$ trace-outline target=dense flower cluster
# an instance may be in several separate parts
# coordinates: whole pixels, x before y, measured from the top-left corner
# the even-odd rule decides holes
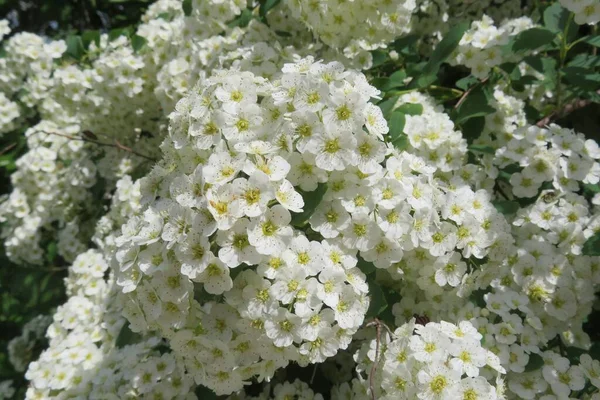
[[[504,53],[502,47],[507,44],[511,38],[523,31],[533,27],[531,19],[527,17],[509,20],[496,27],[493,20],[485,14],[481,20],[474,21],[469,29],[462,38],[458,48],[453,62],[468,67],[473,75],[478,78],[485,78],[493,68],[505,62],[512,61],[511,56],[507,57]]]
[[[365,57],[370,58],[368,51],[384,47],[395,38],[411,31],[411,17],[416,8],[416,0],[395,0],[359,1],[341,2],[334,0],[320,1],[298,0],[284,2],[291,11],[293,17],[302,22],[324,43],[336,49],[342,50],[345,57],[351,59]],[[361,63],[368,68],[370,60]]]
[[[415,318],[392,333],[385,332],[384,338],[378,346],[376,340],[367,341],[354,356],[358,363],[357,371],[367,374],[365,381],[377,388],[376,398],[381,399],[487,399],[494,400],[498,399],[498,376],[506,372],[500,363],[500,359],[481,345],[482,336],[472,324],[466,321],[462,322],[458,325],[443,321],[436,323],[432,322],[425,325],[415,325]],[[377,353],[376,347],[381,345],[384,350]],[[377,370],[371,367],[376,362]]]
[[[329,181],[332,188],[347,175],[335,171],[353,170],[359,180],[378,172],[387,150],[381,138],[388,130],[379,110],[367,102],[378,93],[361,74],[345,71],[339,63],[324,64],[307,58],[293,64],[286,64],[277,80],[268,81],[249,72],[224,71],[216,73],[178,103],[171,117],[170,136],[164,143],[165,161],[142,181],[142,196],[149,204],[140,217],[131,219],[123,228],[117,259],[120,270],[118,281],[131,298],[124,311],[136,330],[158,329],[171,340],[171,346],[185,358],[189,368],[207,365],[219,367],[212,372],[199,371],[195,379],[221,393],[228,393],[242,386],[242,381],[258,374],[264,380],[289,361],[321,362],[349,344],[352,335],[361,324],[368,306],[366,279],[357,267],[356,250],[369,251],[377,244],[369,238],[374,226],[362,209],[374,200],[366,197],[355,200],[350,189],[332,190],[328,203],[334,208],[329,219],[322,213],[323,221],[311,225],[325,236],[318,241],[289,226],[292,213],[301,213],[305,201],[295,188],[311,192]],[[334,239],[342,229],[347,234],[343,241]],[[224,293],[223,301],[208,301]],[[216,351],[199,350],[202,345]],[[204,306],[196,299],[206,297]],[[256,272],[246,266],[258,265]]]
[[[39,343],[50,317],[35,318],[10,345],[10,360],[30,381],[26,399],[195,399],[205,389],[232,399],[409,399],[567,399],[573,397],[598,400],[600,362],[586,354],[572,356],[573,347],[587,352],[593,343],[582,327],[597,304],[600,258],[584,254],[584,244],[600,231],[600,194],[590,195],[600,181],[600,147],[581,133],[553,124],[535,126],[530,114],[545,110],[555,100],[542,81],[544,74],[505,49],[515,36],[536,24],[521,11],[531,3],[514,0],[255,1],[227,0],[160,0],[149,6],[134,35],[102,35],[85,46],[85,62],[75,62],[65,43],[22,32],[2,42],[7,55],[0,57],[0,133],[23,130],[28,148],[11,177],[13,191],[0,203],[0,220],[7,257],[21,264],[43,264],[48,241],[55,239],[59,256],[71,263],[65,283],[68,300],[58,308],[46,333],[50,346],[28,366],[31,350]],[[431,86],[422,90],[412,85],[418,77],[401,64],[429,53],[453,24],[471,24],[448,63],[469,68],[490,101],[484,118],[460,119],[462,107],[445,108],[435,91],[468,97],[470,91]],[[598,22],[597,2],[560,0],[578,24]],[[371,75],[374,57],[397,39],[411,41],[410,34],[419,35],[416,54],[404,54],[400,44]],[[512,62],[525,83],[507,82],[497,66]],[[277,373],[289,365],[313,372],[310,381]],[[315,378],[330,381],[331,393],[321,393],[312,385]],[[12,380],[0,382],[0,398],[13,396]],[[403,73],[402,84],[377,74],[393,69]],[[0,40],[11,31],[0,21]],[[387,314],[377,314],[383,296]],[[262,16],[265,5],[276,5]],[[442,66],[455,72],[466,68]]]

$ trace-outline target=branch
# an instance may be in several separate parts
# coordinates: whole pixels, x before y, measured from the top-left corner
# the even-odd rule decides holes
[[[477,87],[481,85],[482,85],[488,81],[489,77],[486,77],[477,84],[474,85],[464,92],[460,99],[459,100],[454,107],[454,109],[457,109],[466,99],[471,92]]]
[[[77,140],[81,141],[95,144],[99,146],[113,147],[133,154],[148,160],[153,161],[157,161],[151,157],[138,152],[129,147],[125,146],[116,139],[115,138],[113,143],[102,142],[96,139],[96,135],[89,131],[84,131],[83,133],[86,137],[77,137],[69,135],[56,132],[52,132],[44,131],[46,133],[59,136],[64,137],[71,140]]]
[[[375,400],[374,382],[374,378],[376,371],[376,369],[379,363],[379,359],[381,336],[381,330],[384,326],[391,334],[391,330],[386,324],[379,320],[380,319],[375,318],[374,320],[370,322],[366,325],[367,327],[374,326],[376,327],[376,350],[375,359],[371,368],[369,376],[369,385],[371,393],[372,400]]]
[[[556,110],[551,113],[536,123],[536,127],[537,126],[541,128],[547,126],[551,122],[557,119],[565,117],[571,113],[577,110],[585,107],[591,104],[592,102],[591,100],[577,99],[571,103],[564,105],[561,110]],[[600,94],[600,90],[595,93]]]

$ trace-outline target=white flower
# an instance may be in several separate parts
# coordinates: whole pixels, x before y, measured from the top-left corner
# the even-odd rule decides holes
[[[293,235],[293,231],[289,224],[291,220],[291,215],[285,208],[279,205],[275,205],[267,210],[267,212],[261,216],[256,218],[252,218],[248,230],[248,239],[251,245],[255,247],[259,254],[268,255],[282,252],[291,241]]]

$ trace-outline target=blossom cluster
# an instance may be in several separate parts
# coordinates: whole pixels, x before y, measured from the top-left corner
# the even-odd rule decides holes
[[[512,61],[511,59],[514,55],[506,56],[503,51],[502,46],[506,45],[512,37],[523,31],[533,27],[533,23],[529,17],[523,17],[509,20],[496,27],[493,20],[486,15],[483,15],[481,20],[472,22],[471,27],[464,35],[461,40],[459,46],[455,51],[455,56],[452,61],[456,64],[463,65],[470,69],[473,76],[482,79],[486,77],[493,68],[505,62]]]
[[[564,347],[590,350],[592,342],[582,326],[597,305],[600,258],[584,254],[584,244],[600,231],[600,193],[592,198],[586,191],[600,182],[600,149],[596,142],[568,127],[531,125],[525,107],[543,110],[552,97],[541,83],[527,84],[519,93],[507,83],[488,84],[492,112],[481,119],[475,140],[435,96],[435,88],[380,92],[369,70],[374,52],[409,34],[420,34],[419,51],[428,55],[453,23],[471,24],[449,63],[466,66],[476,78],[495,80],[489,73],[503,63],[514,62],[521,75],[541,76],[519,58],[501,51],[519,33],[535,25],[529,17],[518,17],[528,2],[495,0],[282,1],[262,16],[266,2],[231,0],[160,0],[149,6],[133,36],[103,34],[86,45],[86,62],[73,62],[64,42],[19,32],[3,42],[8,56],[0,58],[0,131],[24,130],[28,148],[11,177],[13,191],[0,203],[0,220],[7,257],[20,264],[43,264],[49,237],[57,241],[58,254],[70,263],[65,284],[68,300],[58,308],[46,333],[48,348],[30,365],[27,353],[40,341],[46,317],[34,320],[10,346],[11,361],[30,381],[26,399],[115,398],[195,399],[204,388],[232,399],[308,399],[537,399],[598,398],[600,362],[585,354],[574,357]],[[319,393],[309,380],[294,380],[279,373],[291,363],[331,382],[331,393]],[[594,23],[595,2],[560,0],[578,22]],[[404,63],[399,49],[381,70]],[[12,396],[12,381],[0,382],[0,396]],[[10,34],[7,23],[0,21],[0,37]],[[381,297],[386,300],[386,314],[377,314]],[[34,114],[41,118],[31,127],[28,121]]]
[[[411,21],[412,15],[416,8],[416,0],[370,1],[366,2],[362,1],[341,2],[334,0],[330,0],[318,2],[307,0],[285,1],[294,18],[302,22],[324,43],[333,48],[341,50],[348,59],[371,57],[370,50],[381,48],[394,39],[411,31]],[[370,60],[361,63],[368,68]]]
[[[414,318],[393,332],[386,332],[379,344],[375,339],[365,342],[362,347],[355,355],[358,371],[366,374],[366,381],[378,390],[374,393],[378,399],[412,399],[416,396],[420,399],[476,399],[481,398],[496,400],[500,396],[497,377],[506,372],[497,356],[480,345],[482,336],[470,322],[464,321],[457,325],[443,321],[439,323],[432,322],[425,325],[416,325]],[[377,351],[377,346],[382,346],[383,351]]]

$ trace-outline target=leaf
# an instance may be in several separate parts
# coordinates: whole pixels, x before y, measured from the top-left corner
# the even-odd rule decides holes
[[[131,44],[133,49],[136,53],[145,46],[147,42],[146,39],[136,34],[131,39]]]
[[[544,365],[544,361],[542,357],[536,353],[532,353],[529,355],[529,359],[528,363],[525,368],[525,372],[529,372],[539,370]]]
[[[545,8],[543,15],[544,27],[555,33],[564,32],[568,21],[570,12],[566,9],[562,7],[560,3],[556,2],[552,6]],[[578,31],[578,25],[571,19],[569,26],[568,39],[571,40],[575,37]]]
[[[81,37],[77,36],[69,36],[66,40],[67,49],[65,53],[72,58],[76,60],[80,60],[85,53],[85,49]]]
[[[238,27],[246,27],[249,23],[254,17],[251,10],[247,9],[243,9],[241,13],[238,17],[227,24],[227,26],[231,28]]]
[[[213,391],[206,387],[201,385],[199,385],[195,390],[195,394],[198,399],[205,400],[216,400],[217,396]]]
[[[592,256],[600,256],[600,232],[596,232],[594,235],[587,240],[583,247],[582,253],[583,255]]]
[[[570,61],[566,64],[570,67],[574,67],[591,68],[600,66],[600,56],[589,54],[578,54]]]
[[[267,13],[273,8],[280,3],[281,0],[265,0],[267,1],[261,2],[259,9],[259,14],[263,19],[266,18]]]
[[[419,39],[419,35],[409,35],[400,38],[394,41],[389,47],[395,50],[399,53],[404,53],[408,51],[414,44],[416,44]]]
[[[547,29],[538,27],[529,29],[518,34],[512,46],[512,51],[514,52],[534,50],[538,48],[552,43],[557,34]]]
[[[313,213],[322,200],[327,190],[327,184],[323,183],[319,183],[317,189],[311,192],[299,191],[303,197],[304,203],[303,212],[299,213],[292,213],[291,224],[295,226],[301,226],[305,224]]]
[[[492,202],[494,206],[497,210],[498,211],[504,215],[510,215],[514,214],[519,210],[520,206],[518,202],[505,200],[497,200]]]
[[[126,36],[129,37],[131,31],[127,28],[120,28],[118,29],[114,29],[110,31],[108,37],[110,42],[122,36]]]
[[[440,67],[445,60],[452,55],[452,54],[458,46],[464,34],[470,26],[465,22],[454,26],[443,38],[438,44],[430,56],[429,60],[419,72],[419,77],[410,83],[409,88],[418,88],[430,86],[435,81]]]
[[[492,146],[482,145],[469,145],[468,148],[469,151],[484,153],[489,154],[495,154],[495,150]]]
[[[394,111],[389,121],[389,132],[390,142],[399,150],[405,150],[408,146],[408,140],[406,136],[403,132],[404,127],[406,122],[406,118],[405,114],[399,111]]]
[[[127,345],[137,343],[141,339],[141,335],[132,331],[129,327],[129,323],[126,322],[123,326],[116,340],[115,344],[119,349]]]
[[[84,48],[87,50],[92,42],[95,42],[97,47],[100,46],[100,32],[99,30],[96,30],[92,31],[87,31],[83,32],[81,36]]]
[[[456,86],[461,89],[466,91],[467,90],[472,86],[479,83],[479,81],[475,76],[469,75],[468,77],[462,78],[456,82]]]
[[[398,70],[389,76],[386,83],[380,88],[384,91],[387,91],[394,88],[399,87],[401,87],[405,85],[404,80],[406,79],[407,75],[405,70]]]
[[[444,87],[436,87],[435,86],[427,88],[427,93],[433,97],[440,102],[444,102],[454,100],[462,96],[463,92],[457,89],[448,88]]]
[[[462,104],[455,111],[455,121],[457,124],[461,124],[472,118],[488,115],[495,112],[496,110],[488,104],[489,100],[487,94],[483,88],[483,86],[479,86],[471,91]]]
[[[406,115],[421,115],[423,112],[423,107],[421,104],[415,103],[405,103],[396,109],[395,112],[400,112]]]
[[[389,119],[388,117],[389,117],[391,113],[393,108],[396,104],[398,100],[399,96],[394,96],[382,101],[377,104],[378,106],[381,110],[384,117],[384,118]]]
[[[596,36],[591,36],[585,40],[583,41],[586,43],[596,47],[600,47],[600,35],[594,35]]]
[[[365,316],[367,318],[374,318],[381,314],[388,306],[388,304],[384,293],[381,287],[381,285],[375,282],[370,282],[369,287],[369,293],[370,301],[369,308]]]
[[[376,268],[373,263],[365,261],[359,254],[357,257],[358,262],[357,263],[357,267],[366,275],[368,275],[374,272],[375,272]]]
[[[461,126],[462,133],[464,138],[466,138],[468,143],[471,143],[480,136],[485,126],[485,117],[475,117],[470,119],[469,119],[464,123]]]
[[[371,52],[372,58],[372,64],[371,68],[374,68],[379,66],[383,64],[388,58],[388,53],[384,51],[380,50],[376,50]]]
[[[193,9],[192,0],[183,0],[182,7],[185,16],[190,16],[192,13]]]
[[[594,90],[600,86],[600,73],[596,72],[591,69],[576,67],[565,67],[562,71],[566,80],[576,86],[579,86],[587,90]]]
[[[458,46],[464,34],[469,27],[469,23],[461,23],[453,27],[452,27],[435,48],[430,57],[428,62],[423,71],[424,74],[437,72],[440,66],[447,58],[451,56],[454,51]]]

